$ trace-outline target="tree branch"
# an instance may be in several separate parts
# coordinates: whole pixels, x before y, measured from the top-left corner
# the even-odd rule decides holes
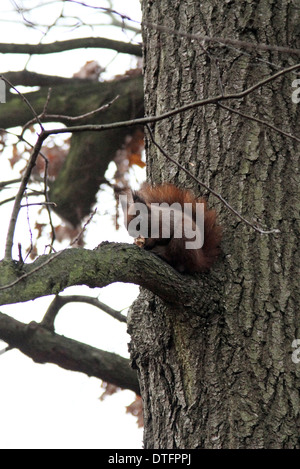
[[[265,126],[276,132],[294,140],[300,143],[300,138],[289,133],[273,125],[266,121],[261,119],[239,111],[239,110],[234,109],[224,105],[220,103],[216,104],[222,108],[238,115],[252,121],[256,122]]]
[[[139,387],[136,372],[130,368],[130,360],[124,358],[113,353],[107,352],[51,332],[40,325],[34,322],[27,325],[12,318],[6,314],[0,313],[0,339],[6,342],[10,347],[18,349],[37,363],[53,363],[65,369],[73,371],[81,372],[108,382],[122,388],[131,390],[139,395]]]
[[[111,49],[118,52],[142,57],[142,49],[140,45],[133,44],[101,37],[88,38],[83,38],[73,39],[51,43],[27,44],[18,44],[0,43],[0,53],[23,54],[35,55],[36,54],[46,54],[62,52],[82,48],[94,48]]]
[[[242,99],[259,88],[267,84],[283,75],[298,69],[300,69],[300,63],[297,64],[282,70],[258,82],[252,86],[240,92],[223,95],[222,94],[197,101],[192,102],[157,116],[151,116],[108,124],[96,125],[88,125],[74,126],[56,129],[45,130],[45,135],[54,135],[63,133],[89,131],[101,131],[133,126],[140,125],[145,125],[151,123],[155,123],[183,112],[210,104],[218,104],[219,102],[226,101],[233,99]]]
[[[300,56],[300,49],[297,49],[286,46],[281,46],[250,42],[236,39],[229,38],[225,38],[214,36],[212,37],[199,34],[195,34],[187,33],[183,31],[179,30],[175,30],[171,28],[164,26],[156,24],[143,21],[141,24],[147,27],[155,30],[182,37],[186,37],[190,39],[201,41],[205,43],[217,43],[220,45],[229,45],[237,47],[243,49],[251,50],[272,51],[292,55],[296,55]]]
[[[41,87],[45,86],[64,85],[71,85],[75,83],[79,84],[82,83],[91,83],[92,79],[86,79],[75,77],[69,78],[65,77],[48,75],[36,73],[25,69],[20,71],[10,72],[5,72],[4,76],[12,83],[16,86],[16,85],[29,86],[37,86]]]
[[[52,294],[56,295],[67,287],[75,285],[86,285],[92,288],[103,287],[115,282],[133,283],[141,286],[151,291],[165,301],[173,305],[184,302],[199,304],[199,296],[204,302],[206,297],[205,284],[207,277],[212,281],[212,275],[190,276],[180,274],[173,268],[153,254],[133,245],[121,243],[113,243],[103,242],[93,251],[85,249],[68,249],[52,254],[41,256],[33,263],[22,265],[22,271],[19,270],[20,263],[5,260],[0,263],[0,305],[26,301]],[[211,303],[211,299],[207,298],[207,303]]]
[[[127,321],[126,317],[119,312],[111,308],[107,305],[101,302],[97,299],[89,296],[79,295],[73,295],[63,296],[57,295],[51,303],[46,312],[43,319],[40,324],[50,330],[54,331],[54,322],[58,313],[63,306],[69,303],[74,302],[80,302],[90,304],[100,309],[121,322],[127,323],[125,322]]]
[[[0,79],[2,80],[12,88],[22,99],[26,104],[29,109],[35,118],[35,120],[39,125],[42,132],[43,130],[43,126],[35,110],[24,94],[20,93],[18,90],[5,76],[1,75],[0,74]]]
[[[12,254],[13,239],[17,220],[18,216],[21,206],[21,202],[31,174],[32,169],[35,166],[36,160],[40,152],[43,142],[46,137],[42,132],[39,137],[33,151],[25,170],[22,179],[17,195],[16,195],[11,217],[8,230],[6,239],[5,254],[5,259],[10,259]]]

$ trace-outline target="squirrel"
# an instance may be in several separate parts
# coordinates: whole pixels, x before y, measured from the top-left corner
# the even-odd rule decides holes
[[[190,190],[181,189],[172,184],[166,183],[154,186],[144,183],[138,191],[126,191],[126,201],[121,199],[125,221],[125,226],[131,236],[135,237],[134,242],[140,247],[150,251],[164,260],[180,272],[190,274],[208,271],[216,260],[220,252],[220,244],[222,236],[222,229],[217,223],[215,210],[208,209],[206,199],[196,198]],[[202,228],[198,217],[197,207],[201,204]],[[164,215],[168,217],[168,227],[165,233],[163,224]],[[191,248],[193,242],[200,240],[200,244]],[[191,236],[187,237],[187,226],[191,229]],[[159,222],[156,227],[153,220]],[[188,207],[189,211],[184,207]]]

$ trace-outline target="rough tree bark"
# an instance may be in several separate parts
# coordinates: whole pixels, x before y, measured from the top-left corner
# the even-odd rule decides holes
[[[206,278],[206,291],[195,308],[187,302],[169,306],[145,290],[132,307],[128,325],[131,336],[131,357],[138,372],[144,407],[145,431],[144,448],[299,448],[300,406],[299,388],[300,366],[292,361],[292,343],[299,333],[299,258],[297,251],[299,236],[299,206],[298,151],[294,141],[259,123],[215,105],[194,109],[158,123],[153,128],[156,141],[172,156],[201,180],[219,192],[242,214],[249,219],[258,221],[264,227],[280,229],[279,234],[261,235],[241,222],[213,197],[209,197],[210,205],[215,206],[224,227],[223,256]],[[296,47],[297,11],[293,2],[286,0],[279,2],[227,2],[163,0],[155,2],[142,0],[145,68],[145,106],[147,115],[156,115],[202,98],[245,89],[278,70],[294,63],[293,57],[275,52],[252,51],[206,43],[157,29],[153,24],[165,26],[176,32],[233,38],[255,43]],[[292,83],[296,76],[290,74],[268,84],[243,100],[226,101],[226,106],[264,120],[294,135],[299,131],[299,107],[291,101]],[[147,140],[148,176],[152,182],[171,181],[200,193],[199,187],[165,157]]]
[[[262,235],[236,217],[218,200],[207,193],[209,204],[217,209],[224,228],[223,255],[210,273],[192,277],[181,275],[157,257],[134,246],[106,243],[93,251],[76,249],[41,257],[28,266],[8,258],[0,263],[0,304],[9,304],[58,293],[70,285],[86,284],[93,288],[119,281],[136,283],[142,286],[142,294],[134,304],[128,318],[128,328],[131,335],[131,359],[139,377],[139,387],[133,373],[127,374],[128,362],[55,335],[41,324],[25,325],[0,313],[0,338],[38,361],[51,361],[67,368],[83,371],[119,384],[112,362],[123,368],[122,385],[140,391],[144,402],[145,432],[144,448],[299,448],[299,385],[300,365],[292,357],[294,340],[299,338],[299,258],[297,252],[299,233],[299,191],[298,152],[295,140],[261,123],[266,121],[290,135],[299,132],[299,106],[292,102],[292,82],[298,75],[289,73],[273,81],[242,98],[190,109],[157,122],[152,128],[156,142],[170,155],[202,181],[222,194],[242,215],[263,227],[280,229],[279,233]],[[146,115],[157,115],[207,97],[239,92],[295,62],[294,55],[268,49],[263,49],[200,41],[188,34],[236,39],[255,45],[264,44],[297,48],[298,9],[291,0],[273,3],[262,0],[244,3],[236,0],[229,2],[162,0],[158,2],[142,0],[144,37]],[[151,182],[171,181],[203,194],[199,186],[174,164],[167,160],[149,138],[147,142],[148,177]],[[84,367],[80,370],[80,354],[85,356]],[[170,30],[160,30],[154,25],[162,25]]]

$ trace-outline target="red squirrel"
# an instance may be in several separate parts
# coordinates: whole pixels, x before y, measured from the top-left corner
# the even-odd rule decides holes
[[[180,272],[192,274],[198,272],[206,272],[219,256],[222,231],[216,220],[216,212],[207,208],[207,202],[203,199],[195,198],[191,191],[178,188],[174,185],[166,183],[154,186],[144,183],[138,191],[132,191],[126,194],[127,199],[121,200],[125,216],[125,225],[130,235],[135,237],[135,243],[139,246],[154,253],[171,265]],[[202,230],[198,220],[198,208],[202,203]],[[164,214],[169,222],[167,232],[163,232],[163,226]],[[189,248],[197,239],[201,241],[196,248]],[[185,225],[191,229],[189,238],[186,234]],[[144,223],[147,232],[138,233]],[[152,219],[159,220],[156,231]],[[182,229],[176,235],[178,227]],[[190,212],[186,211],[185,207],[189,208]],[[159,208],[158,204],[163,204]]]

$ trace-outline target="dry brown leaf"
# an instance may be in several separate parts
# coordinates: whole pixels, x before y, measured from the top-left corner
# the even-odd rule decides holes
[[[139,428],[140,428],[144,426],[143,413],[143,409],[142,400],[140,396],[136,396],[136,398],[130,405],[126,407],[126,411],[127,413],[131,413],[133,416],[137,417],[137,424]]]
[[[104,382],[103,381],[101,387],[106,390],[101,394],[102,395],[98,398],[102,401],[108,396],[110,396],[114,394],[120,390],[120,388],[110,383]]]

